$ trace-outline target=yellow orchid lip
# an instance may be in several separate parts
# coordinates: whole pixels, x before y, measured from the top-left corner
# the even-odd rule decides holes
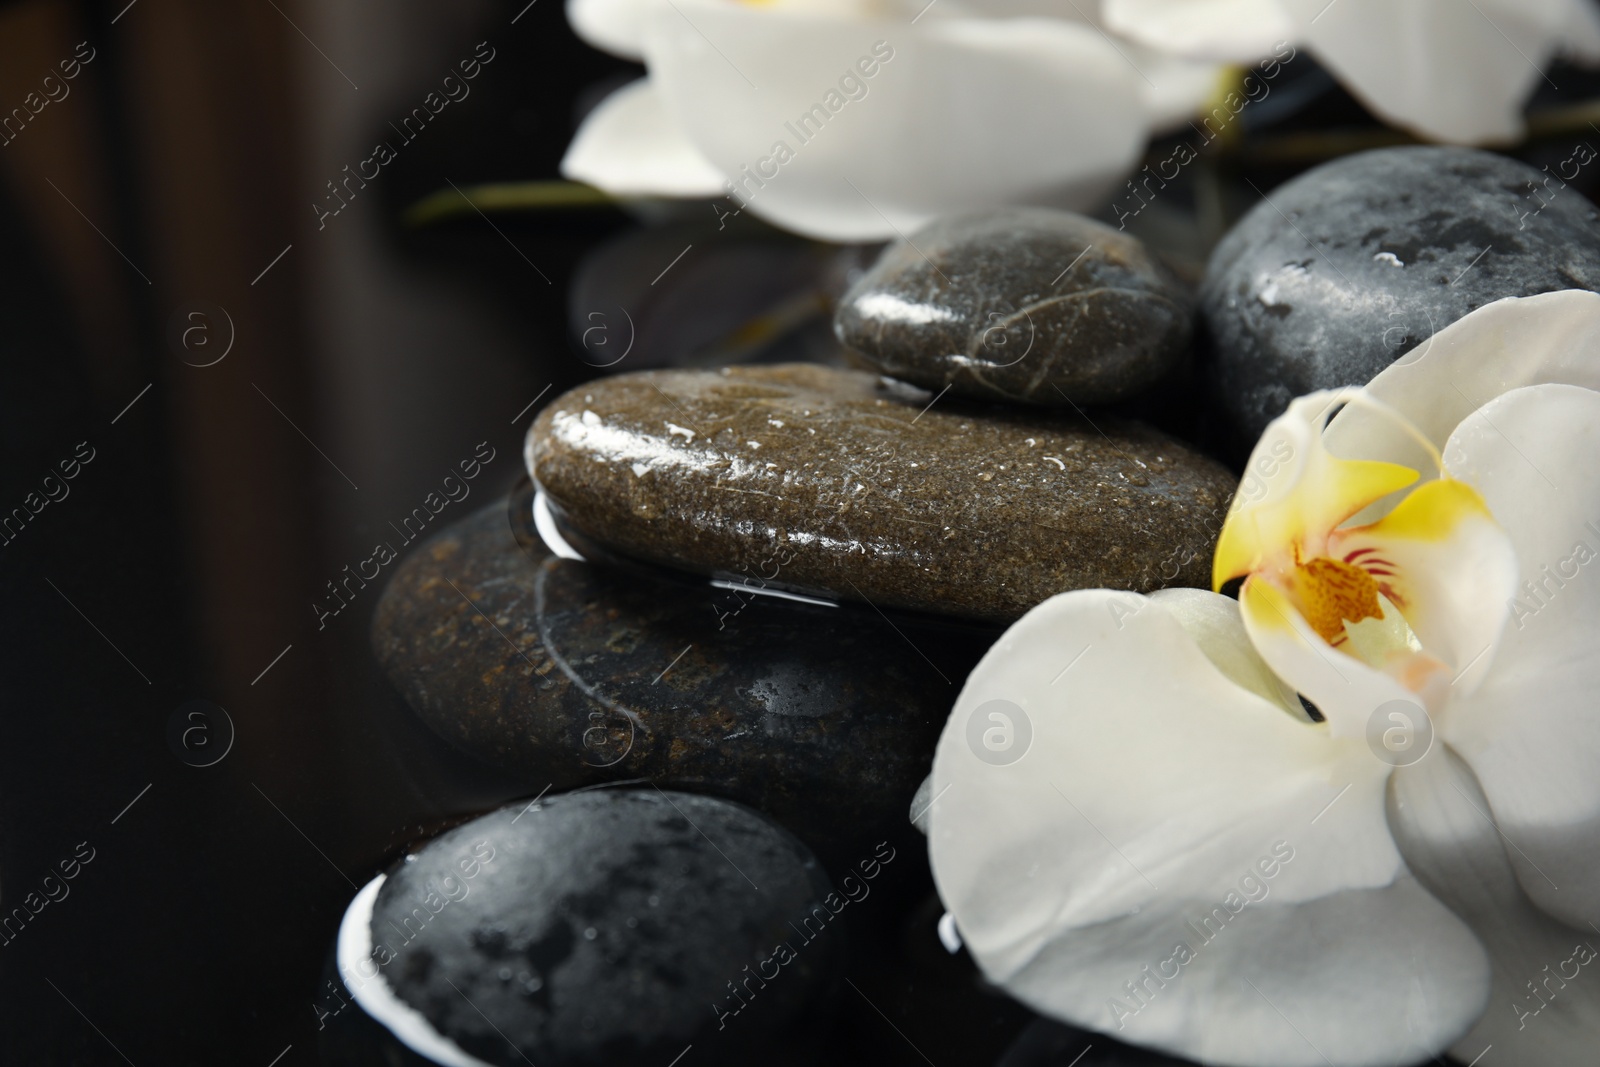
[[[1346,390],[1301,397],[1268,428],[1254,454],[1220,535],[1213,570],[1214,591],[1238,576],[1272,585],[1285,609],[1293,611],[1327,645],[1378,666],[1392,658],[1418,654],[1417,636],[1406,618],[1418,591],[1406,571],[1421,545],[1446,546],[1471,522],[1494,521],[1481,496],[1471,486],[1443,474],[1418,486],[1419,472],[1402,464],[1340,458],[1327,451],[1322,438],[1324,416],[1343,402],[1366,402],[1359,390]],[[1368,506],[1409,488],[1389,512],[1373,523],[1352,527],[1341,526]]]
[[[1342,459],[1329,453],[1320,439],[1325,418],[1341,404],[1361,397],[1358,389],[1315,393],[1298,399],[1266,431],[1253,452],[1219,538],[1213,566],[1213,592],[1232,579],[1261,571],[1274,559],[1286,567],[1305,558],[1321,556],[1329,533],[1362,509],[1419,480],[1419,472],[1407,466],[1383,461]]]

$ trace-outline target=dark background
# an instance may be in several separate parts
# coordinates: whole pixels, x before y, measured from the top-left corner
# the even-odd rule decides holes
[[[0,1064],[317,1064],[317,1001],[323,961],[349,896],[408,844],[526,791],[433,740],[377,671],[366,633],[383,578],[319,626],[327,583],[357,561],[484,441],[497,453],[449,522],[505,493],[522,474],[521,435],[542,403],[596,373],[597,353],[577,338],[588,316],[571,283],[585,254],[634,231],[653,274],[686,240],[607,206],[404,225],[405,208],[450,185],[552,178],[584,107],[640,70],[585,47],[568,30],[560,0],[458,3],[279,0],[32,0],[0,4],[0,115],[8,114],[86,40],[95,57],[0,153],[0,516],[9,515],[86,441],[95,458],[0,551],[0,913],[8,914],[72,856],[93,854],[67,888],[0,947]],[[996,998],[951,999],[873,971],[870,956],[854,975],[884,1014],[846,1022],[864,1062],[990,1063],[1028,1019]],[[835,285],[841,257],[801,242],[717,261],[752,231],[716,231],[714,205],[696,205],[685,223],[694,243],[676,273],[701,295],[772,299],[737,289],[754,276]],[[495,50],[467,99],[449,106],[322,229],[313,205],[463,59],[482,41]],[[1208,161],[1173,213],[1147,212],[1139,223],[1197,270],[1210,243],[1255,196]],[[1307,61],[1284,116],[1308,126],[1362,119]],[[658,347],[727,311],[726,300],[701,313],[681,288],[651,291]],[[1239,157],[1263,190],[1317,160],[1288,141]],[[224,708],[235,735],[223,759],[201,768],[193,753],[223,750],[227,729],[218,713],[203,721],[213,750],[176,741],[192,699]],[[875,917],[886,945],[912,930],[927,949],[937,907]],[[928,900],[921,857],[906,865],[901,898]],[[1562,157],[1566,142],[1531,151],[1535,165]]]
[[[319,630],[313,602],[483,440],[498,450],[457,519],[518,479],[525,406],[592,374],[567,340],[564,289],[578,253],[627,222],[617,211],[588,211],[541,223],[499,222],[515,249],[479,217],[416,234],[397,222],[404,206],[451,183],[554,177],[586,87],[630,67],[581,45],[567,29],[560,0],[523,4],[155,0],[0,4],[0,110],[11,111],[86,40],[95,59],[0,152],[0,508],[8,515],[86,440],[95,457],[0,553],[0,910],[16,907],[85,842],[95,858],[0,951],[0,1063],[256,1064],[318,1063],[315,1010],[320,965],[348,897],[400,848],[451,816],[481,810],[519,793],[515,785],[432,742],[375,668],[365,633],[379,585]],[[465,100],[450,105],[320,232],[312,205],[406,113],[483,40],[496,51]],[[168,740],[169,718],[196,697],[223,707],[237,732],[231,751],[212,767],[188,766]]]

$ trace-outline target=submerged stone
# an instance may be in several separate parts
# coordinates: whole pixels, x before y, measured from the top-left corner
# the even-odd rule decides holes
[[[520,776],[529,791],[645,777],[661,785],[714,793],[768,812],[818,849],[859,848],[865,837],[904,827],[906,802],[930,767],[933,748],[965,675],[992,643],[991,631],[889,622],[868,608],[816,606],[756,596],[752,592],[616,571],[553,556],[536,542],[521,548],[501,504],[448,528],[403,560],[377,606],[372,647],[390,679],[429,727],[461,749]],[[513,510],[525,515],[531,498],[522,495]]]

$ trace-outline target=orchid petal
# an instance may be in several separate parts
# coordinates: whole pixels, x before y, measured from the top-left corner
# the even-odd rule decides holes
[[[1021,17],[1056,18],[1098,26],[1103,20],[1096,18],[1096,3],[1089,0],[938,0],[937,5],[929,5],[926,0],[911,0],[910,16],[922,12],[929,18],[973,17],[994,18],[1016,18]],[[903,5],[907,0],[897,0]]]
[[[1509,533],[1524,580],[1491,667],[1479,690],[1453,703],[1439,730],[1477,774],[1511,850],[1512,861],[1526,893],[1546,912],[1583,930],[1600,915],[1600,718],[1595,709],[1595,694],[1600,691],[1600,662],[1593,639],[1600,614],[1600,477],[1593,464],[1600,451],[1600,391],[1549,384],[1508,391],[1463,422],[1444,450],[1450,473],[1474,484]]]
[[[1137,74],[1097,30],[1061,19],[933,20],[916,26],[809,16],[704,0],[683,0],[653,17],[647,48],[651,77],[694,142],[729,178],[750,211],[788,229],[829,240],[854,241],[890,238],[910,232],[941,213],[1006,203],[1037,203],[1087,207],[1132,169],[1145,141],[1149,121]]]
[[[1274,46],[1296,37],[1294,26],[1279,0],[1103,0],[1102,13],[1107,26],[1115,32],[1150,47],[1185,56],[1225,62],[1249,63],[1272,52]]]
[[[1273,703],[1298,720],[1312,722],[1296,693],[1275,674],[1251,644],[1236,601],[1197,589],[1175,587],[1156,591],[1148,596],[1150,600],[1159,604],[1181,625],[1212,664],[1236,685]]]
[[[1408,705],[1401,713],[1414,717],[1426,712],[1427,701],[1400,680],[1332,647],[1315,632],[1284,591],[1269,581],[1253,576],[1241,587],[1240,608],[1252,644],[1279,677],[1313,702],[1327,721],[1333,736],[1345,739],[1364,738],[1374,717],[1386,717],[1390,706]]]
[[[1335,737],[1363,737],[1373,718],[1393,704],[1409,704],[1426,710],[1426,702],[1399,680],[1333,648],[1315,632],[1281,588],[1252,576],[1238,592],[1238,603],[1251,643],[1279,677],[1316,705]]]
[[[1545,383],[1565,383],[1600,390],[1600,294],[1576,289],[1495,301],[1450,324],[1374,377],[1365,390],[1403,417],[1439,451],[1462,420],[1499,394],[1521,387]],[[1426,470],[1430,461],[1399,423],[1370,408],[1348,404],[1328,426],[1327,446],[1342,456],[1390,459]]]
[[[933,796],[931,787],[932,777],[931,772],[919,786],[912,799],[908,815],[913,826],[926,836],[929,832]]]
[[[661,100],[648,79],[641,79],[619,89],[604,99],[585,119],[562,160],[561,171],[569,179],[586,182],[617,196],[714,196],[722,193],[726,178],[692,144],[663,108]]]
[[[1138,73],[1152,132],[1167,133],[1183,129],[1219,94],[1219,87],[1228,69],[1209,60],[1198,60],[1125,42],[1116,45]]]
[[[737,0],[737,2],[755,5],[766,11],[778,10],[808,15],[818,15],[846,19],[887,18],[892,19],[899,17],[909,18],[917,13],[913,0]]]
[[[1538,82],[1565,19],[1568,0],[1348,0],[1280,0],[1295,22],[1296,36],[1369,109],[1384,120],[1434,140],[1470,144],[1511,142],[1522,134],[1521,108]]]
[[[1591,0],[1571,0],[1568,6],[1568,17],[1559,39],[1558,46],[1562,54],[1572,60],[1591,65],[1600,63],[1600,8]]]
[[[594,47],[625,59],[639,61],[643,56],[643,38],[647,12],[652,8],[660,5],[663,0],[567,0],[565,12],[569,23],[579,37]]]
[[[1492,987],[1484,1014],[1452,1050],[1462,1063],[1538,1064],[1542,1067],[1591,1067],[1595,1057],[1595,1035],[1600,1029],[1600,967],[1595,947],[1600,941],[1591,931],[1575,932],[1536,909],[1521,890],[1476,779],[1455,754],[1443,746],[1419,764],[1396,771],[1390,784],[1389,817],[1395,839],[1417,879],[1455,914],[1465,920],[1487,949],[1492,969]],[[1486,1061],[1482,1056],[1490,1046],[1498,1051]]]
[[[1346,460],[1332,454],[1323,442],[1323,419],[1332,408],[1350,397],[1350,391],[1334,390],[1313,393],[1294,400],[1285,412],[1268,425],[1251,456],[1221,532],[1214,560],[1213,579],[1216,588],[1233,578],[1260,570],[1271,557],[1311,538],[1319,539],[1368,504],[1416,481],[1416,470],[1377,460]]]
[[[1388,833],[1383,806],[1388,766],[1373,758],[1362,740],[1343,741],[1234,683],[1206,654],[1187,627],[1222,632],[1175,599],[1087,589],[1053,597],[1013,625],[970,676],[936,750],[932,787],[939,799],[931,827],[930,856],[939,891],[985,975],[1042,1013],[1194,1058],[1246,1067],[1349,1067],[1425,1059],[1458,1037],[1481,1010],[1488,965],[1471,933],[1410,878]],[[1031,728],[1031,745],[1016,756],[985,750],[983,717],[995,714]],[[1180,941],[1193,958],[1175,964]]]
[[[1509,537],[1490,513],[1482,497],[1467,483],[1448,478],[1430,482],[1410,492],[1392,511],[1373,525],[1338,531],[1330,538],[1330,553],[1367,569],[1400,611],[1428,654],[1452,668],[1452,684],[1456,693],[1472,692],[1487,670],[1508,613],[1507,606],[1517,582],[1517,558]]]

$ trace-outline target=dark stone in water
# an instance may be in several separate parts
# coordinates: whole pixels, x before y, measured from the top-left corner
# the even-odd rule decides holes
[[[465,1051],[496,1065],[666,1065],[692,1044],[695,1063],[798,1062],[795,1052],[819,1035],[818,1008],[833,993],[844,963],[846,938],[832,916],[846,906],[811,853],[790,834],[746,807],[711,798],[646,788],[589,791],[510,806],[449,831],[395,866],[378,892],[370,924],[376,961],[389,988]]]
[[[1267,194],[1221,241],[1211,259],[1201,295],[1203,311],[1215,354],[1218,395],[1250,443],[1295,397],[1318,389],[1363,385],[1381,370],[1475,308],[1501,298],[1572,288],[1600,290],[1600,213],[1586,198],[1543,171],[1489,152],[1453,147],[1402,147],[1363,152],[1319,166]]]
[[[1039,1018],[1029,1025],[999,1060],[994,1067],[1196,1067],[1192,1061],[1173,1057],[1162,1052],[1123,1044],[1102,1034],[1088,1032],[1045,1018]]]
[[[404,559],[378,605],[372,631],[373,648],[391,680],[428,726],[461,749],[517,774],[530,792],[645,776],[663,786],[715,793],[766,811],[818,849],[856,851],[885,833],[904,831],[908,801],[930,768],[933,749],[964,676],[993,640],[993,632],[889,622],[869,609],[819,607],[611,570],[552,556],[537,542],[523,554],[501,504],[448,528]],[[522,495],[513,510],[525,514],[530,498]]]
[[[760,573],[782,587],[857,599],[874,605],[1008,623],[1056,592],[1100,586],[1145,592],[1168,585],[1207,586],[1214,542],[1236,479],[1217,463],[1146,426],[1107,419],[1093,424],[1041,412],[977,411],[884,385],[868,374],[795,363],[771,367],[634,373],[584,385],[554,400],[538,417],[528,437],[529,468],[565,520],[594,540],[642,560],[713,574]]]
[[[717,366],[731,363],[843,359],[832,330],[830,308],[845,289],[847,275],[871,260],[863,248],[818,245],[756,223],[748,213],[720,228],[709,211],[705,217],[628,230],[587,252],[573,276],[567,301],[569,328],[578,358],[599,372],[616,373],[667,366]],[[677,262],[687,245],[694,248]]]
[[[1181,362],[1190,338],[1194,311],[1192,294],[1134,237],[1077,214],[1040,208],[1011,207],[960,215],[938,221],[887,248],[874,266],[846,293],[834,320],[839,340],[888,375],[937,391],[949,386],[954,393],[977,398],[1064,407],[1110,402],[1132,396],[1158,381]]]

